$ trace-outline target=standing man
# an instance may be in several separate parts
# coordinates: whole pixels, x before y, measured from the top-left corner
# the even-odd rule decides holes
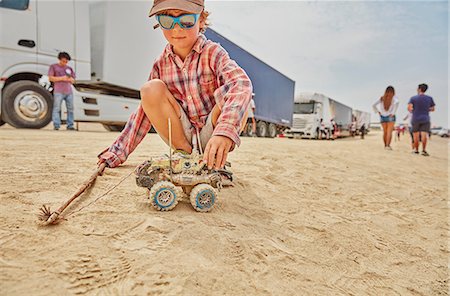
[[[54,97],[52,119],[54,126],[54,130],[59,130],[61,123],[61,105],[63,100],[65,100],[67,111],[67,130],[75,130],[74,125],[74,114],[73,97],[71,85],[75,82],[75,73],[71,67],[66,64],[72,59],[69,54],[65,52],[59,52],[58,57],[59,63],[53,64],[50,67],[48,72],[49,80],[54,83]]]
[[[422,156],[429,156],[426,150],[427,140],[428,135],[430,128],[430,119],[429,112],[435,111],[435,104],[432,97],[424,95],[428,88],[428,84],[420,84],[417,89],[418,95],[412,97],[408,104],[408,111],[412,113],[412,129],[414,141],[414,148],[413,153],[418,154],[419,152],[419,135],[422,142]]]

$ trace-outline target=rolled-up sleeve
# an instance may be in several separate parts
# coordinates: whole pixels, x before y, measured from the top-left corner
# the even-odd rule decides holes
[[[227,52],[222,47],[218,46],[213,50],[217,51],[212,54],[211,63],[211,68],[215,71],[219,86],[214,92],[214,99],[221,109],[221,113],[218,119],[217,124],[213,132],[213,136],[219,135],[229,137],[236,145],[240,146],[240,141],[239,134],[242,120],[250,102],[252,93],[252,84],[247,74],[242,68],[238,66],[236,62],[230,58]]]
[[[151,127],[151,124],[144,111],[141,105],[139,105],[138,109],[131,115],[125,127],[119,136],[110,147],[102,151],[98,156],[101,162],[105,162],[108,167],[112,168],[116,167],[125,162],[128,157],[135,149],[149,131]]]

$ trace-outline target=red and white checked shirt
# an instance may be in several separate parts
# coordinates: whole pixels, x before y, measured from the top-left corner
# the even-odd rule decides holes
[[[218,44],[206,39],[204,35],[200,34],[189,55],[185,58],[184,62],[174,53],[170,44],[167,45],[162,54],[155,62],[149,79],[159,79],[163,81],[186,113],[193,126],[201,129],[204,125],[209,114],[217,103],[222,109],[212,136],[218,135],[225,136],[233,140],[236,145],[240,145],[239,133],[241,122],[251,100],[252,88],[251,81],[243,69],[239,67],[235,61],[231,59],[226,51]],[[123,131],[112,145],[99,154],[100,160],[112,168],[124,163],[128,157],[142,140],[151,128],[151,124],[140,104],[136,111],[131,115]]]

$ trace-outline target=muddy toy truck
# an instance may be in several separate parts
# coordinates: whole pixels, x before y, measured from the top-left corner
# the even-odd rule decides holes
[[[148,160],[136,168],[136,182],[138,186],[147,188],[149,191],[149,196],[152,206],[160,211],[168,211],[173,209],[182,198],[183,195],[189,196],[190,202],[194,209],[200,212],[208,212],[212,209],[217,199],[218,191],[222,188],[224,180],[232,182],[232,173],[225,169],[217,170],[209,170],[206,164],[202,160],[202,156],[195,152],[189,155],[181,153],[176,153],[170,156],[165,156]]]

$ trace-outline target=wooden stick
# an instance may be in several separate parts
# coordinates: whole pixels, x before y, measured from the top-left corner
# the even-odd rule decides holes
[[[42,214],[38,217],[43,223],[44,225],[55,224],[58,222],[58,218],[61,214],[72,202],[89,188],[94,182],[98,176],[102,174],[107,164],[103,163],[98,166],[98,167],[88,180],[83,183],[83,184],[73,196],[68,200],[56,211],[52,213],[49,208],[44,205],[41,209]]]

